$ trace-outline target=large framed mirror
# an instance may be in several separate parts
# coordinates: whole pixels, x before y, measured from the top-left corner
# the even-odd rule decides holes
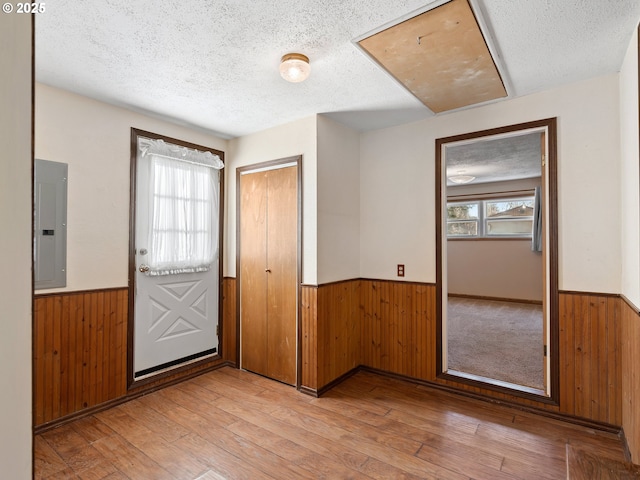
[[[437,377],[548,403],[558,403],[559,375],[558,260],[556,141],[556,118],[542,120],[443,138],[436,140],[437,281]]]

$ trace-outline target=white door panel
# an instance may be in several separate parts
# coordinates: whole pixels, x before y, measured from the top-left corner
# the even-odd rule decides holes
[[[138,155],[136,177],[136,272],[135,276],[136,288],[134,303],[134,340],[133,357],[134,377],[139,377],[160,369],[218,351],[219,271],[219,259],[217,254],[209,271],[203,272],[150,276],[144,269],[149,253],[149,237],[150,157]],[[219,238],[212,239],[217,243]]]
[[[218,312],[217,283],[208,278],[217,276],[217,268],[214,276],[209,272],[172,275],[157,277],[148,277],[138,272],[138,285],[136,299],[136,318],[134,334],[135,344],[135,371],[139,372],[195,354],[208,351],[219,346],[215,329],[217,324]]]

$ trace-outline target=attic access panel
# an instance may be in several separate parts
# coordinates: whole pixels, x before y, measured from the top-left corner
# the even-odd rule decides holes
[[[453,0],[442,5],[359,41],[359,45],[385,69],[434,112],[438,113],[505,97],[507,93],[474,14],[467,0]]]

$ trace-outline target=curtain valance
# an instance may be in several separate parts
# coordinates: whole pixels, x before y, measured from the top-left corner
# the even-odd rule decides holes
[[[141,154],[143,157],[147,155],[155,155],[169,158],[185,162],[217,169],[221,169],[225,166],[219,156],[207,151],[201,151],[177,145],[167,143],[160,139],[156,140],[144,138],[139,138],[138,143]]]

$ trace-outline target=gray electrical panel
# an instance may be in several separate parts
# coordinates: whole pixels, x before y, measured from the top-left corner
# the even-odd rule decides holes
[[[35,159],[34,182],[34,269],[35,289],[66,287],[66,256],[67,202],[67,178],[68,168],[67,164],[45,160]]]

